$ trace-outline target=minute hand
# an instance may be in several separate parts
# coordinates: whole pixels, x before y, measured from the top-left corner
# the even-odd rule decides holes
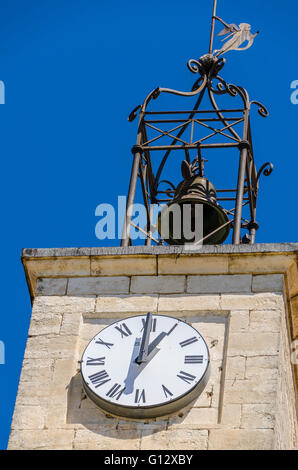
[[[139,354],[136,360],[137,363],[140,364],[146,362],[148,354],[148,346],[149,340],[152,324],[152,314],[150,311],[147,315],[142,338]]]

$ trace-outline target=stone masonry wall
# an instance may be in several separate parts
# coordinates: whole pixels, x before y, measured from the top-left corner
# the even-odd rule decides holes
[[[8,448],[15,449],[250,449],[297,448],[297,425],[293,376],[289,358],[290,347],[287,330],[287,306],[284,299],[284,276],[280,274],[220,274],[197,275],[190,263],[189,273],[165,275],[136,275],[143,260],[134,258],[127,263],[126,275],[117,275],[117,260],[110,260],[110,275],[101,275],[100,261],[94,276],[76,277],[41,277],[36,279],[36,283],[31,322]],[[78,362],[84,349],[93,336],[111,322],[136,314],[145,314],[149,311],[159,314],[169,314],[183,319],[197,328],[207,341],[211,356],[211,377],[204,392],[196,401],[176,415],[142,422],[120,419],[101,412],[85,395],[82,388]]]

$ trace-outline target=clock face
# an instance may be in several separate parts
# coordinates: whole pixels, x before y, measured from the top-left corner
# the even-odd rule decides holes
[[[183,321],[168,316],[147,314],[147,315],[130,317],[116,322],[105,328],[93,338],[84,351],[81,362],[81,372],[86,393],[98,405],[105,410],[117,415],[132,418],[147,418],[160,416],[172,413],[187,405],[201,393],[207,382],[209,374],[209,353],[208,348],[204,340],[197,330]]]

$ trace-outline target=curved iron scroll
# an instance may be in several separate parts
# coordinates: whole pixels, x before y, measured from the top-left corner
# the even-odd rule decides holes
[[[269,162],[268,162],[264,164],[263,164],[259,171],[258,172],[257,177],[256,179],[258,185],[259,181],[259,180],[262,174],[265,176],[269,176],[272,172],[274,168],[273,164]]]

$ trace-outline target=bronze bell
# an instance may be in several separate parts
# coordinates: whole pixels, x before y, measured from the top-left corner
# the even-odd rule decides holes
[[[158,220],[158,230],[161,237],[170,245],[182,245],[195,242],[210,234],[229,221],[228,215],[217,202],[215,189],[212,183],[206,178],[197,174],[193,174],[190,169],[187,176],[185,170],[186,165],[190,166],[185,160],[182,165],[182,173],[185,178],[177,187],[173,200],[159,213]],[[202,244],[220,244],[224,242],[228,235],[230,230],[230,225],[228,224],[206,239]],[[188,221],[189,228],[186,239],[184,227],[185,221]],[[202,205],[202,212],[198,213],[198,205]],[[196,220],[198,214],[202,215],[201,220]],[[176,210],[178,205],[178,220],[174,210]],[[187,220],[186,206],[189,215]],[[200,226],[200,234],[196,233],[198,230]],[[189,240],[189,235],[193,234]]]

